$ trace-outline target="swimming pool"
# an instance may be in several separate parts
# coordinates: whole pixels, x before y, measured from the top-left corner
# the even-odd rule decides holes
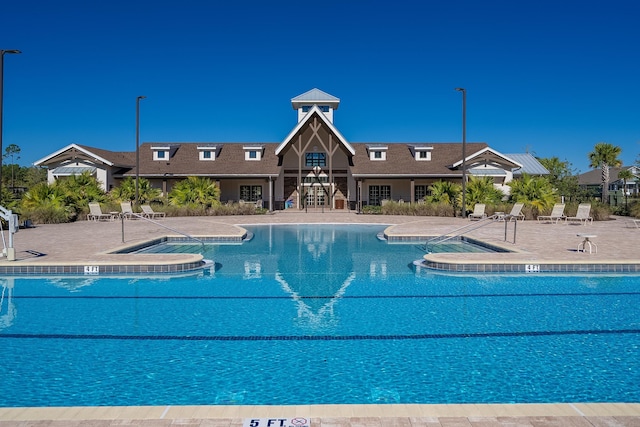
[[[0,366],[0,406],[27,406],[253,404],[392,403],[640,402],[640,277],[629,275],[558,276],[450,275],[415,272],[410,263],[424,254],[417,245],[388,245],[375,238],[381,226],[247,226],[255,238],[243,245],[216,245],[208,255],[219,265],[215,272],[190,276],[114,277],[3,278],[0,311],[0,346],[3,362]]]

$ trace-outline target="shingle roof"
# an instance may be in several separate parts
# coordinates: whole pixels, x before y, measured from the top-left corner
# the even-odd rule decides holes
[[[158,143],[145,143],[140,146],[140,176],[187,176],[192,175],[216,177],[243,176],[251,177],[262,176],[275,176],[279,175],[278,157],[274,154],[277,144],[272,143],[172,143],[179,146],[168,160],[154,160],[152,146],[162,146]],[[216,159],[212,161],[203,161],[199,160],[198,148],[210,144],[218,147]],[[244,146],[264,146],[262,160],[250,161],[245,160]],[[123,175],[135,175],[135,167],[128,171]]]
[[[386,160],[371,160],[366,148],[377,143],[352,143],[356,153],[354,160],[354,164],[351,169],[353,176],[385,175],[390,176],[436,176],[459,175],[461,171],[449,169],[449,166],[462,158],[461,143],[424,143],[433,147],[430,161],[416,161],[410,146],[422,145],[424,144],[390,143],[384,145],[388,147],[386,154]],[[467,152],[475,152],[487,147],[487,143],[467,143]]]

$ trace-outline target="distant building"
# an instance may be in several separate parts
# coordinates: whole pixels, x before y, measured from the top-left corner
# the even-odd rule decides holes
[[[611,204],[616,205],[621,202],[616,199],[625,195],[637,197],[640,192],[640,168],[633,166],[628,167],[611,167],[609,170],[609,190],[611,199]],[[601,169],[595,169],[579,175],[578,182],[581,187],[588,191],[591,196],[595,198],[601,198],[602,194],[602,173]],[[623,180],[619,178],[619,171],[629,169],[634,176],[635,179],[627,180],[625,189]]]
[[[409,203],[419,201],[428,195],[428,186],[438,180],[462,182],[462,144],[458,142],[423,142],[405,143],[349,142],[333,124],[333,117],[340,103],[339,99],[318,89],[313,89],[292,99],[292,108],[297,111],[297,123],[281,143],[178,142],[172,143],[147,142],[140,145],[140,175],[165,194],[179,181],[189,176],[209,177],[220,187],[222,201],[262,202],[269,209],[297,208],[322,206],[331,209],[356,209],[364,205],[380,205],[383,200],[402,200]],[[78,144],[71,144],[37,161],[35,166],[47,166],[49,182],[86,171],[92,173],[108,191],[126,177],[135,177],[135,152],[116,152]],[[468,175],[491,176],[496,187],[508,194],[508,182],[524,171],[533,175],[548,173],[531,155],[504,155],[481,142],[466,143],[466,169]]]

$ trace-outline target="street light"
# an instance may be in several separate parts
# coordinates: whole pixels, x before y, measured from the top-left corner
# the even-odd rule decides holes
[[[139,145],[139,118],[140,100],[146,98],[145,96],[138,96],[136,100],[136,165],[135,188],[135,202],[136,206],[139,206],[139,170],[140,166]]]
[[[466,152],[466,90],[463,88],[455,88],[456,91],[462,92],[462,217],[466,219]]]
[[[8,54],[19,54],[22,52],[19,50],[0,50],[0,188],[2,183],[2,131],[3,103],[3,77],[4,57],[5,53]]]

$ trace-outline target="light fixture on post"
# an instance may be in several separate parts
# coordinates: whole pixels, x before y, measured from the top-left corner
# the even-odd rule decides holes
[[[466,219],[466,89],[457,87],[459,88],[455,88],[456,91],[462,92],[462,217]]]
[[[3,78],[4,56],[6,54],[19,54],[22,52],[19,50],[4,50],[0,49],[0,188],[2,183],[2,148],[3,150],[2,142],[2,138],[3,130],[2,126],[3,110]]]
[[[138,96],[136,100],[136,164],[135,187],[135,205],[138,206],[140,205],[139,200],[139,170],[140,166],[139,145],[139,120],[140,100],[146,98],[146,96]]]

